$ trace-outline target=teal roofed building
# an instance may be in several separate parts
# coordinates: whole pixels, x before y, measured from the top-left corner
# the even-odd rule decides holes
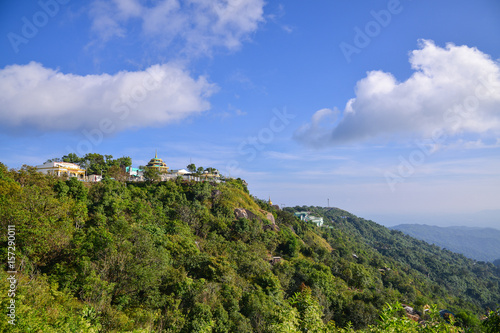
[[[295,212],[294,215],[299,218],[303,221],[306,221],[306,219],[309,214],[309,212],[308,212],[302,211],[304,212]]]
[[[143,170],[139,168],[127,167],[126,168],[126,173],[130,175],[128,176],[134,177],[138,177],[142,176],[142,174]]]

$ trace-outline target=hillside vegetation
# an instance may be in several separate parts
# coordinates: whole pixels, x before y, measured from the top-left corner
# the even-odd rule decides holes
[[[449,250],[455,252],[460,253],[469,258],[481,261],[488,261],[493,262],[500,258],[500,230],[489,228],[453,227],[440,227],[427,225],[413,224],[402,224],[391,228],[402,232],[416,238]]]
[[[498,306],[500,273],[492,264],[476,262],[357,217],[341,210],[315,207],[300,207],[281,210],[251,196],[241,180],[231,180],[221,183],[175,181],[161,182],[127,183],[105,178],[102,182],[90,185],[76,180],[44,176],[28,166],[14,172],[0,163],[0,221],[5,234],[8,225],[15,225],[17,282],[15,326],[0,319],[0,330],[12,332],[240,332],[460,332],[497,332],[500,316],[491,311],[488,319],[481,322],[480,317]],[[322,228],[300,221],[292,213],[298,209],[311,211],[327,220],[327,226]],[[1,307],[6,310],[11,298],[7,297],[9,285],[0,283]],[[414,307],[418,323],[406,316],[401,303]],[[4,236],[0,250],[2,262],[7,263],[7,243]],[[437,312],[445,308],[456,314],[446,322]],[[5,281],[9,273],[7,268],[0,271],[0,281]],[[235,212],[245,212],[247,217],[236,218]]]

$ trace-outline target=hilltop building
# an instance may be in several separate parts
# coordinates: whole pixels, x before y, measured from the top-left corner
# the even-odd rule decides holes
[[[162,159],[157,157],[157,152],[155,152],[155,157],[149,161],[149,162],[146,167],[147,168],[156,168],[161,173],[165,173],[167,172],[169,168],[166,164]]]
[[[139,168],[127,167],[126,168],[126,172],[129,176],[131,180],[136,180],[142,177],[143,175],[143,170]]]
[[[189,175],[192,173],[185,169],[179,169],[177,170],[171,170],[170,172],[176,175],[184,176],[185,175]]]
[[[216,179],[220,178],[220,174],[218,170],[213,170],[210,172],[206,170],[203,174],[200,175],[200,178],[205,179],[205,180],[209,178],[212,179]]]
[[[185,181],[208,181],[218,183],[226,181],[226,178],[222,176],[218,170],[214,168],[208,168],[204,171],[200,173],[193,173],[185,169],[170,170],[164,161],[158,157],[157,151],[155,151],[155,156],[150,160],[146,166],[142,166],[138,168],[134,168],[130,166],[123,168],[127,176],[125,180],[139,182],[144,181],[144,171],[151,168],[157,169],[160,173],[160,180],[163,181],[181,179]],[[100,182],[103,178],[102,172],[99,174],[86,175],[86,170],[76,164],[67,162],[47,162],[42,165],[36,166],[37,171],[45,174],[49,174],[59,176],[76,177],[80,180],[90,182]],[[242,181],[245,186],[247,183]]]
[[[86,170],[81,168],[79,165],[73,163],[65,162],[47,162],[43,164],[35,167],[40,172],[46,174],[60,176],[76,177],[83,180],[85,178]]]

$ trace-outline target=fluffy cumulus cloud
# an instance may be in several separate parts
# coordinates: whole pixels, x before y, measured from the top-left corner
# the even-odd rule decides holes
[[[162,125],[209,109],[210,105],[207,99],[217,87],[210,83],[203,77],[193,78],[183,69],[171,64],[157,65],[152,66],[143,71],[130,72],[124,71],[111,75],[107,74],[82,76],[62,73],[57,70],[46,68],[34,61],[26,65],[12,65],[0,70],[0,115],[2,119],[2,127],[13,129],[33,129],[45,131],[87,129],[101,128],[105,132],[117,131],[129,128]]]
[[[448,44],[443,48],[435,45],[432,41],[422,40],[419,49],[410,52],[410,63],[414,72],[406,81],[399,82],[392,74],[380,71],[372,71],[356,84],[355,97],[347,102],[340,119],[334,122],[322,120],[332,116],[333,111],[323,109],[316,112],[310,123],[299,128],[295,134],[297,140],[313,145],[330,145],[381,139],[396,140],[403,137],[416,136],[430,138],[447,137],[465,134],[479,134],[492,133],[497,136],[500,131],[500,67],[499,63],[477,49],[472,47]]]
[[[115,37],[125,37],[127,33],[127,28],[134,24],[138,24],[142,33],[155,39],[158,44],[170,45],[174,42],[180,42],[184,51],[194,53],[208,53],[215,47],[224,47],[230,49],[238,48],[242,41],[258,28],[259,23],[264,21],[263,14],[264,0],[161,0],[153,2],[138,0],[95,0],[91,6],[92,29],[105,41]]]

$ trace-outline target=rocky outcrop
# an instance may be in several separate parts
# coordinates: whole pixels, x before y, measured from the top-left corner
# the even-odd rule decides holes
[[[261,221],[262,223],[262,219],[260,218],[255,214],[249,210],[242,208],[237,208],[234,210],[235,218],[238,219],[243,218],[251,220],[252,219],[257,219]],[[272,213],[264,211],[261,213],[265,214],[267,220],[271,222],[271,224],[265,225],[263,227],[264,231],[270,229],[275,231],[279,231],[279,227],[277,225],[275,221],[275,219]]]
[[[270,221],[273,225],[277,225],[276,224],[273,214],[269,212],[267,212],[266,217],[266,219]]]
[[[245,218],[249,219],[248,218],[247,210],[245,209],[236,208],[234,211],[234,212],[236,219]]]
[[[214,190],[212,190],[211,196],[212,194],[212,199],[214,202],[219,200],[220,199],[221,191],[216,189]]]
[[[236,219],[245,218],[250,220],[256,218],[260,220],[257,215],[252,212],[249,210],[241,208],[236,208],[234,211],[234,212]]]
[[[418,323],[422,322],[421,314],[408,305],[402,304],[403,308],[406,312],[407,317],[414,321]]]

